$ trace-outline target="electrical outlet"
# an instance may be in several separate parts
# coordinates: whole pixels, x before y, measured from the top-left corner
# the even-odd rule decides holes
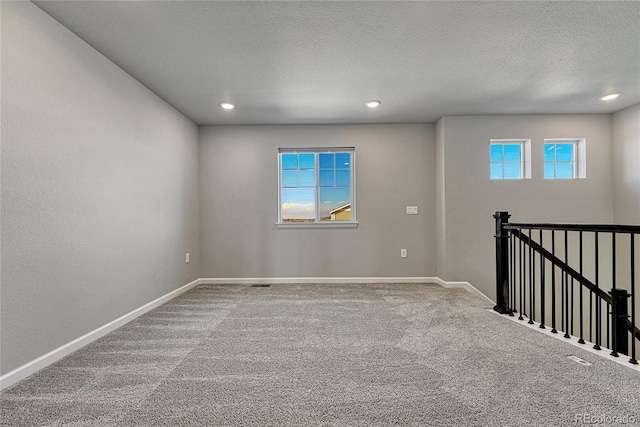
[[[185,263],[189,263],[190,261],[190,253],[186,253],[185,258]]]
[[[406,214],[409,215],[417,215],[418,213],[418,207],[416,206],[407,206],[406,209]]]
[[[407,256],[407,249],[401,249],[401,258],[406,258]]]

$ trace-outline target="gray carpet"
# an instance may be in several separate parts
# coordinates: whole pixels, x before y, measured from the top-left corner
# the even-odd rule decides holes
[[[202,285],[143,316],[1,393],[1,425],[20,426],[153,426],[300,425],[373,426],[404,425],[429,426],[574,426],[577,414],[609,417],[603,425],[631,425],[611,417],[630,417],[640,426],[640,374],[489,313],[487,302],[466,292],[419,284],[315,285],[303,284],[258,288],[245,285]],[[566,358],[574,354],[594,364],[587,367]]]

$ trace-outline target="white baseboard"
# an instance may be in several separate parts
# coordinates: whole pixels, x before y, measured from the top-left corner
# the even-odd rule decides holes
[[[443,280],[439,278],[434,278],[436,279],[436,283],[445,288],[461,288],[466,289],[470,292],[475,294],[485,299],[492,304],[495,305],[496,303],[483,293],[468,282],[448,282]]]
[[[364,283],[437,283],[435,277],[285,277],[281,278],[200,278],[200,284],[285,284],[289,283],[312,284],[319,283],[317,284]]]
[[[200,278],[189,283],[118,318],[62,346],[57,348],[42,356],[26,364],[11,371],[0,377],[0,391],[72,353],[87,345],[123,325],[185,292],[200,284]]]
[[[185,292],[201,284],[253,284],[298,283],[306,284],[317,283],[426,283],[437,284],[446,288],[462,288],[485,298],[493,304],[496,304],[468,282],[448,282],[436,277],[287,277],[285,278],[203,278],[197,279],[110,322],[26,364],[11,371],[0,377],[0,390],[4,389],[87,345],[123,325]]]

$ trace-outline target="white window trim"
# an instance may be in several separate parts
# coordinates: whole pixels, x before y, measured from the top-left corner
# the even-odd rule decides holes
[[[278,186],[277,190],[278,194],[277,219],[276,227],[279,229],[316,229],[321,228],[325,229],[330,228],[336,229],[343,228],[358,228],[356,212],[357,207],[356,196],[356,152],[355,147],[306,147],[304,148],[279,148],[277,154],[277,164]],[[317,153],[346,152],[350,152],[352,160],[351,175],[351,221],[328,221],[306,222],[282,222],[281,215],[282,200],[281,187],[281,153],[299,153],[308,152]],[[315,172],[315,202],[317,207],[319,202],[319,165],[316,165]]]
[[[520,178],[516,179],[508,178],[504,178],[504,161],[502,161],[503,169],[503,178],[497,179],[490,179],[490,181],[516,181],[524,179],[531,179],[531,139],[514,138],[516,139],[490,139],[490,145],[501,145],[516,144],[521,146],[521,173]],[[491,159],[489,159],[489,165],[491,165]]]
[[[544,177],[544,168],[543,171],[543,178],[546,180],[555,180],[568,181],[578,179],[586,179],[586,138],[545,138],[543,142],[543,169],[544,167],[544,148],[546,144],[573,144],[573,156],[574,160],[573,169],[573,176],[571,179],[563,178],[556,178],[554,169],[554,178],[548,178]],[[554,168],[556,161],[554,158]]]

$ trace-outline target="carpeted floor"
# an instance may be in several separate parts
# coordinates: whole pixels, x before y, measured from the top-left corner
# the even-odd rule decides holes
[[[296,425],[377,426],[400,425],[431,426],[583,426],[584,414],[605,419],[603,425],[640,425],[640,374],[489,313],[487,302],[465,291],[418,284],[282,285],[259,287],[244,285],[203,285],[175,299],[4,391],[0,396],[2,426],[159,426]],[[566,358],[573,354],[594,364],[587,367]]]

